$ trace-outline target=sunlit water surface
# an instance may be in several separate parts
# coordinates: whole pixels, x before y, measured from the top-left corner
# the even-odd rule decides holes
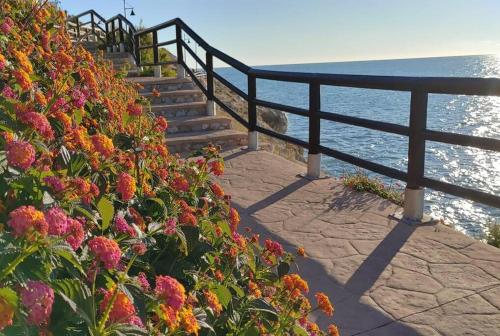
[[[336,63],[269,66],[259,67],[265,69],[305,72],[374,75],[470,77],[500,77],[500,57],[492,55],[476,56]],[[500,191],[500,153],[427,141],[425,176],[499,195]],[[447,95],[429,95],[428,129],[500,139],[500,97],[459,96]],[[405,137],[327,121],[321,121],[321,144],[369,160],[406,171],[408,141]],[[347,88],[322,87],[322,110],[376,120],[408,125],[410,100],[410,93]],[[426,194],[426,210],[434,216],[443,218],[458,229],[474,236],[480,236],[488,222],[494,222],[500,220],[500,210],[434,191],[428,190]],[[308,90],[307,85],[263,80],[258,80],[258,98],[270,101],[304,108],[308,108]],[[288,113],[289,126],[286,134],[308,141],[308,119]],[[322,163],[324,170],[335,176],[339,176],[348,171],[355,171],[355,167],[332,158],[324,157]],[[216,71],[246,92],[247,87],[244,75],[232,69],[221,68]],[[387,178],[380,177],[387,183],[396,183]]]

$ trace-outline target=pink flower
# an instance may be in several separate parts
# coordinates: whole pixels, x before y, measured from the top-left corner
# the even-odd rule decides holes
[[[178,173],[174,173],[174,178],[172,182],[172,186],[175,191],[180,192],[185,192],[189,190],[189,183],[186,178]]]
[[[55,192],[57,193],[61,192],[65,189],[65,185],[63,181],[59,178],[55,176],[48,176],[44,178],[44,182]]]
[[[142,105],[133,103],[129,103],[127,107],[127,109],[130,115],[135,116],[139,116],[142,114],[143,110],[143,109]]]
[[[68,226],[68,218],[64,211],[57,207],[53,207],[48,210],[44,212],[45,218],[48,224],[48,234],[53,235],[60,236],[65,234],[67,230]]]
[[[35,130],[43,137],[47,140],[50,140],[54,139],[54,133],[50,124],[47,118],[43,114],[35,112],[24,112],[19,117],[21,121],[31,127]]]
[[[73,103],[76,108],[80,108],[84,106],[87,99],[86,95],[80,90],[78,89],[74,89],[71,95],[73,102]]]
[[[14,210],[9,214],[9,219],[7,223],[13,230],[13,235],[16,237],[20,237],[34,231],[39,233],[43,236],[47,235],[48,229],[48,225],[42,212],[37,210],[32,206],[21,206]]]
[[[175,279],[169,276],[156,276],[156,282],[155,293],[159,298],[164,300],[166,304],[172,308],[177,311],[183,306],[186,299],[185,290],[183,285]]]
[[[66,242],[76,251],[81,245],[84,239],[85,234],[82,223],[79,220],[68,217],[67,226],[67,232]]]
[[[28,169],[32,165],[35,160],[35,150],[31,144],[27,142],[23,141],[11,141],[7,146],[7,160],[10,165],[24,170]]]
[[[278,242],[267,239],[265,242],[265,247],[267,251],[269,251],[270,254],[277,256],[282,256],[284,252],[282,245],[279,243]]]
[[[164,233],[167,235],[173,235],[176,231],[177,222],[175,218],[169,218],[165,224]]]
[[[134,229],[127,222],[124,217],[120,216],[116,216],[114,222],[114,228],[117,233],[123,233],[133,237],[137,236],[136,235],[136,233]]]
[[[52,311],[52,307],[54,300],[54,290],[47,285],[39,281],[27,281],[26,287],[22,288],[20,294],[22,303],[28,312],[27,322],[30,325],[40,326],[48,324],[49,318]]]
[[[17,94],[14,92],[10,86],[5,86],[2,91],[2,95],[6,98],[10,98],[13,99],[17,98]]]
[[[121,251],[118,244],[115,241],[102,236],[92,238],[88,244],[90,250],[96,257],[100,261],[101,261],[108,270],[116,268],[119,263],[121,256]]]
[[[151,288],[151,287],[144,272],[140,272],[137,277],[137,280],[142,288],[145,292],[149,292]]]
[[[145,244],[143,243],[139,243],[132,245],[132,250],[135,254],[139,255],[143,255],[147,252],[147,248]]]
[[[5,34],[8,34],[11,30],[14,25],[14,24],[13,20],[9,17],[6,17],[4,21],[0,26],[0,30]]]
[[[167,120],[163,117],[162,116],[158,116],[157,118],[156,116],[155,129],[155,130],[159,132],[163,132],[168,129],[168,124]]]
[[[142,320],[136,314],[129,319],[128,323],[136,326],[140,328],[143,328],[144,326]]]

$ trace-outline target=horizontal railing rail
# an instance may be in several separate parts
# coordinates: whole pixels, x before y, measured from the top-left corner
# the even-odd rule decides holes
[[[404,213],[405,217],[419,220],[423,218],[424,188],[429,188],[490,206],[500,208],[500,195],[494,194],[433,179],[425,176],[425,161],[426,143],[430,141],[453,145],[472,147],[500,153],[500,139],[474,136],[431,130],[427,128],[428,94],[470,95],[483,96],[500,96],[500,78],[411,77],[309,73],[265,70],[250,67],[210,45],[179,18],[160,24],[134,33],[135,46],[133,53],[138,66],[147,65],[159,66],[165,63],[159,59],[159,48],[176,44],[178,73],[185,71],[206,96],[210,104],[214,102],[249,130],[249,148],[256,149],[258,145],[257,134],[261,133],[302,147],[308,150],[308,175],[312,177],[320,177],[320,154],[329,156],[388,177],[406,182]],[[322,120],[394,134],[408,138],[407,170],[403,171],[348,154],[336,149],[321,145],[321,124]],[[409,92],[411,96],[408,126],[333,113],[321,110],[321,90],[322,86],[328,86],[393,91]],[[267,80],[307,84],[309,88],[309,108],[300,108],[268,101],[257,98],[257,80]],[[267,129],[257,125],[257,107],[266,107],[309,118],[309,136],[307,141],[302,140]],[[248,102],[248,120],[242,117],[214,94],[214,80],[216,80]],[[247,76],[247,93],[214,71],[214,57]],[[207,77],[203,84],[195,70],[190,69],[186,62],[185,51],[203,70]],[[168,28],[175,28],[175,39],[161,42],[158,41],[158,31]],[[153,49],[153,62],[145,64],[140,57],[141,50]],[[183,36],[193,40],[205,53],[205,59],[192,49]],[[141,45],[141,37],[152,34],[152,44]]]

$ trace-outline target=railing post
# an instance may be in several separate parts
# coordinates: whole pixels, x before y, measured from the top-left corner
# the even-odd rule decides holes
[[[321,99],[320,84],[313,80],[309,85],[309,149],[308,153],[307,176],[310,178],[319,178],[321,169],[321,154],[319,153],[320,137],[320,120],[319,115]]]
[[[80,38],[80,21],[78,17],[76,20],[76,28],[77,40],[81,39]]]
[[[97,43],[97,38],[95,28],[95,24],[94,15],[91,11],[91,28],[93,36]]]
[[[112,50],[113,52],[117,50],[115,48],[116,46],[116,34],[115,25],[115,21],[114,18],[111,22],[112,40]]]
[[[154,77],[161,77],[162,75],[161,69],[161,65],[157,64],[159,63],[159,57],[158,38],[158,33],[155,29],[152,34],[153,34],[153,42],[152,40],[153,46],[153,62],[155,65],[153,66],[154,72]]]
[[[177,52],[177,78],[185,78],[186,75],[185,72],[183,64],[184,62],[183,54],[182,37],[182,30],[179,23],[177,21],[176,26],[176,32]]]
[[[216,105],[214,99],[214,87],[213,64],[213,57],[211,53],[207,51],[206,54],[206,61],[207,89],[207,115],[211,116],[215,116],[216,114]]]
[[[119,17],[119,37],[120,41],[119,46],[119,51],[121,52],[125,52],[125,48],[124,37],[123,26],[122,21]]]
[[[424,188],[419,184],[424,175],[425,161],[425,139],[422,135],[426,128],[427,116],[428,93],[414,90],[411,94],[411,106],[410,111],[409,134],[408,165],[408,179],[405,191],[405,195],[403,217],[410,220],[421,221],[424,213]]]
[[[105,24],[106,43],[106,51],[108,52],[112,52],[111,39],[110,40],[109,26],[109,22],[106,21]]]
[[[258,150],[259,144],[258,133],[256,129],[257,123],[257,119],[256,90],[256,78],[254,74],[248,73],[247,77],[248,83],[247,82],[248,92],[248,121],[249,125],[248,130],[248,150]]]
[[[140,39],[138,35],[133,35],[134,43],[134,52],[135,56],[136,66],[140,66],[141,62],[140,44]]]

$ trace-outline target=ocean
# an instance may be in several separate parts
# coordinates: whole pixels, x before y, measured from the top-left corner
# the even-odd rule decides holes
[[[500,56],[492,55],[470,56],[331,63],[258,66],[258,68],[271,70],[323,73],[408,76],[483,77],[500,77]],[[425,176],[499,195],[500,191],[500,153],[427,141]],[[429,95],[428,129],[500,139],[500,97],[459,96],[453,95]],[[360,157],[395,168],[406,171],[408,141],[406,137],[327,121],[321,121],[321,144]],[[350,88],[322,87],[322,111],[406,125],[409,119],[410,93]],[[500,222],[500,210],[439,192],[426,190],[426,212],[437,218],[443,218],[457,229],[476,237],[481,237],[488,223]],[[288,83],[266,80],[257,80],[257,98],[269,101],[304,108],[308,108],[308,88],[306,84]],[[288,130],[285,134],[308,141],[308,119],[288,113]],[[356,171],[357,167],[323,156],[322,167],[327,173],[338,177],[348,172]],[[245,92],[247,88],[246,77],[238,71],[230,68],[219,68],[215,71]],[[369,172],[372,177],[378,177],[387,184],[404,187],[404,184]]]

